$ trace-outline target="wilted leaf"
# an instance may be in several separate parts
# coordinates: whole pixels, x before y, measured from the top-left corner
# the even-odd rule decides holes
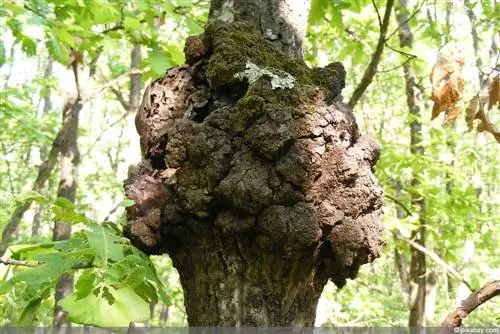
[[[478,111],[483,108],[479,95],[475,95],[469,102],[469,103],[465,111],[466,112],[465,119],[469,130],[473,129],[473,122],[475,118]]]
[[[445,126],[452,124],[460,113],[460,109],[456,105],[460,98],[464,88],[463,80],[461,72],[464,64],[464,60],[459,51],[458,47],[454,44],[447,44],[440,52],[431,73],[432,93],[432,99],[434,103],[431,120],[435,118],[442,112],[447,111],[447,116],[445,122]]]
[[[478,111],[475,118],[480,120],[480,122],[477,127],[477,131],[480,132],[485,131],[491,133],[495,138],[498,143],[500,143],[500,131],[492,121],[491,123],[491,121],[486,113],[483,108]]]
[[[497,75],[491,82],[488,89],[488,109],[491,109],[496,103],[498,108],[500,108],[500,76]]]
[[[447,127],[453,124],[460,114],[461,110],[460,108],[456,106],[451,106],[453,107],[449,107],[447,112],[446,114],[446,118],[444,124],[445,127]]]

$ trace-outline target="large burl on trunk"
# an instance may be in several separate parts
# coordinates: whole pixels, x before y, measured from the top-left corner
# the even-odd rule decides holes
[[[147,89],[136,120],[144,159],[125,185],[127,196],[137,202],[128,211],[126,234],[132,242],[148,254],[168,253],[179,272],[190,326],[314,326],[316,305],[323,288],[329,278],[339,286],[344,285],[347,278],[354,278],[360,266],[378,257],[383,243],[379,215],[383,195],[380,187],[376,185],[372,169],[379,156],[379,146],[375,138],[359,135],[353,113],[341,101],[340,91],[344,86],[345,71],[340,63],[334,63],[324,68],[308,69],[304,63],[283,53],[271,43],[241,23],[225,24],[216,21],[207,26],[204,36],[189,37],[185,49],[187,64],[170,70]],[[254,68],[254,76],[244,73],[248,61],[269,72],[261,76]],[[295,79],[291,88],[272,87],[283,78],[290,80],[290,75]]]

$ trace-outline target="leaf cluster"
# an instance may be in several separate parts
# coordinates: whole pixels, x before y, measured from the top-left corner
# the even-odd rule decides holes
[[[157,303],[159,299],[166,303],[170,303],[163,284],[159,279],[150,259],[121,236],[120,228],[108,221],[99,224],[86,218],[84,214],[76,211],[74,204],[63,198],[58,198],[53,202],[51,208],[56,218],[81,228],[69,240],[46,242],[31,245],[18,245],[9,247],[8,260],[19,261],[19,266],[4,273],[0,294],[16,293],[20,292],[29,297],[20,316],[19,323],[30,323],[41,304],[52,296],[54,288],[63,274],[75,279],[75,290],[58,303],[69,314],[73,322],[105,327],[118,327],[127,326],[130,321],[145,322],[149,317],[149,303]],[[33,193],[33,199],[44,202],[44,197]]]

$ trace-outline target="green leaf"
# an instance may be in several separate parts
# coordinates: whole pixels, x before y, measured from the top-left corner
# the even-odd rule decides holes
[[[53,34],[49,33],[47,35],[46,46],[52,58],[53,58],[60,63],[64,65],[68,65],[70,63],[69,50],[69,49],[62,44]]]
[[[173,63],[177,65],[182,64],[184,63],[185,57],[184,53],[182,49],[179,45],[168,45],[167,48],[167,52],[168,50],[169,57]]]
[[[10,258],[18,260],[32,260],[35,255],[42,253],[54,252],[55,250],[54,246],[55,242],[46,242],[33,245],[16,245],[10,246],[5,256],[6,258]]]
[[[106,2],[102,1],[95,1],[94,6],[88,8],[92,11],[93,17],[92,23],[97,24],[105,24],[112,23],[120,21],[120,14],[117,9],[109,5],[106,5]]]
[[[36,53],[36,43],[30,38],[23,35],[21,39],[22,50],[29,56],[34,56]]]
[[[59,302],[60,306],[69,313],[70,320],[77,323],[105,327],[127,327],[130,322],[146,322],[149,318],[149,304],[143,299],[130,287],[125,287],[116,290],[110,286],[105,286],[106,290],[101,289],[107,295],[108,299],[96,295],[92,293],[86,297],[81,299],[77,299],[76,294],[72,293]],[[114,300],[110,304],[109,300]]]
[[[156,50],[158,51],[152,51],[149,55],[149,56],[148,60],[152,70],[156,76],[159,76],[165,73],[166,69],[171,66],[172,62],[169,56],[170,55],[165,52]]]
[[[89,244],[91,248],[95,249],[96,253],[96,257],[102,261],[102,263],[107,263],[108,259],[115,261],[118,261],[124,258],[123,250],[123,246],[115,242],[120,241],[120,237],[109,232],[109,230],[101,226],[100,226],[94,231],[83,231],[86,236]]]
[[[75,37],[67,30],[65,29],[56,28],[52,28],[52,32],[54,37],[59,41],[62,43],[74,48],[76,45]]]
[[[332,27],[338,32],[336,33],[343,33],[345,28],[343,22],[343,15],[341,9],[338,7],[336,7],[331,9],[332,18],[330,22]]]
[[[6,61],[6,52],[4,44],[2,40],[0,40],[0,68]]]
[[[134,205],[135,203],[135,201],[134,200],[126,199],[122,201],[118,204],[118,207],[129,207]]]
[[[23,203],[27,201],[32,200],[40,204],[44,205],[48,203],[49,202],[48,198],[47,198],[38,192],[34,191],[29,191],[25,192],[20,196],[16,199],[20,202]]]
[[[71,210],[74,210],[75,206],[75,204],[66,198],[62,197],[58,197],[54,202],[54,206],[55,205],[59,207]]]
[[[130,17],[126,17],[123,22],[123,27],[124,25],[125,30],[129,31],[133,31],[141,29],[142,25],[140,21],[134,18]]]
[[[5,10],[7,10],[11,11],[10,15],[15,16],[19,16],[25,13],[26,10],[25,9],[22,5],[15,3],[17,2],[5,1],[2,5]]]
[[[20,316],[19,321],[22,323],[25,319],[28,323],[33,320],[32,319],[35,313],[38,309],[43,299],[43,298],[39,297],[30,301],[24,308]]]
[[[88,222],[88,219],[82,214],[71,211],[60,207],[54,206],[53,208],[52,206],[52,211],[57,219],[64,222],[72,224],[84,223],[84,224]]]
[[[87,269],[82,272],[75,285],[75,290],[76,288],[75,294],[77,299],[82,299],[86,297],[91,293],[95,286],[96,275],[95,275],[94,271]]]
[[[311,5],[311,9],[309,15],[309,22],[311,25],[314,24],[321,22],[321,21],[324,17],[327,10],[330,5],[330,1],[318,0],[313,0]]]

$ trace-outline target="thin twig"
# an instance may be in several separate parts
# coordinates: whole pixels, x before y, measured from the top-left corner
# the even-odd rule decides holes
[[[143,71],[135,69],[137,70],[130,71],[121,75],[109,81],[104,84],[97,90],[87,96],[86,98],[82,99],[82,103],[84,103],[88,101],[93,99],[104,92],[107,89],[114,86],[122,80],[128,77],[132,74],[143,73],[141,72]]]
[[[129,112],[127,110],[121,117],[109,125],[106,129],[102,130],[100,134],[99,134],[94,142],[89,148],[86,152],[84,156],[86,156],[90,154],[90,152],[97,144],[102,138],[102,137],[107,131],[121,122],[129,115]]]
[[[16,192],[13,187],[14,183],[12,177],[11,168],[9,160],[7,157],[7,155],[8,153],[3,141],[0,141],[4,158],[5,163],[7,168],[7,176],[9,180],[9,185],[11,192],[11,193],[13,196]]]
[[[422,7],[427,1],[428,0],[423,0],[413,13],[405,20],[399,24],[397,28],[386,38],[386,41],[390,39],[403,25],[407,23],[419,12]]]
[[[377,6],[375,0],[372,0],[372,4],[374,8],[377,15],[378,20],[379,24],[379,27],[382,27],[383,25],[381,17]]]
[[[39,265],[37,264],[30,263],[27,261],[22,261],[10,259],[5,259],[0,257],[0,264],[8,265],[21,266],[32,267],[36,267]]]
[[[463,283],[468,287],[470,291],[473,291],[471,284],[465,280],[461,274],[443,260],[434,252],[426,248],[414,241],[403,236],[394,234],[394,237],[407,243],[412,247],[427,256],[437,264],[443,268],[454,277],[459,280]]]
[[[387,73],[395,70],[405,66],[408,62],[409,62],[414,58],[407,58],[404,62],[399,65],[396,66],[387,70],[377,70],[377,73]]]
[[[389,199],[401,207],[409,217],[410,216],[412,215],[412,212],[400,201],[394,197],[390,195],[385,194],[385,198],[387,198]]]
[[[123,95],[119,90],[114,87],[110,87],[110,90],[113,92],[117,99],[125,110],[129,110],[130,106],[129,102],[126,101]]]
[[[379,64],[383,49],[386,42],[386,35],[390,20],[394,0],[387,0],[384,16],[380,26],[380,32],[378,41],[374,52],[371,59],[370,63],[366,69],[361,80],[359,84],[354,91],[348,103],[350,107],[354,107],[361,98],[364,93],[372,81],[377,69],[378,64]],[[373,1],[374,5],[376,3]]]

